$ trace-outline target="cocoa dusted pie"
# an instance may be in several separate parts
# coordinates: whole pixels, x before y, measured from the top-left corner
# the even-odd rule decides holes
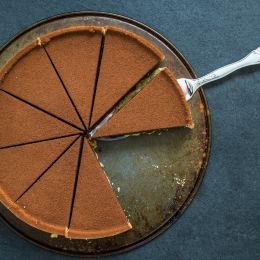
[[[40,230],[76,239],[92,239],[112,236],[128,231],[132,227],[111,187],[110,183],[98,160],[92,145],[94,138],[148,132],[176,127],[192,127],[193,125],[189,108],[175,78],[167,68],[158,69],[164,56],[161,51],[141,37],[122,29],[110,27],[101,27],[82,26],[62,29],[43,36],[21,50],[0,70],[0,201],[15,215],[24,222]],[[143,88],[137,88],[141,81]]]

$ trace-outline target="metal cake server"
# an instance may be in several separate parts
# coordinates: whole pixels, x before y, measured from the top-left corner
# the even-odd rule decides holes
[[[258,48],[249,53],[247,56],[240,60],[215,70],[212,72],[202,77],[196,79],[182,78],[176,80],[179,84],[184,94],[187,101],[189,101],[197,90],[202,86],[210,82],[218,80],[241,68],[253,65],[260,64],[260,47],[258,47]],[[130,135],[124,135],[120,136],[103,138],[99,138],[99,140],[107,141],[111,141],[120,140],[128,137]],[[108,117],[103,120],[91,134],[92,135],[94,134],[96,130],[104,125],[113,115],[113,113],[112,113],[108,115]]]
[[[240,60],[220,68],[202,77],[195,79],[182,78],[178,79],[177,80],[184,94],[187,101],[191,99],[195,92],[202,86],[210,82],[220,79],[241,68],[246,67],[251,65],[260,64],[260,47],[258,47],[258,48],[249,53],[247,56]]]

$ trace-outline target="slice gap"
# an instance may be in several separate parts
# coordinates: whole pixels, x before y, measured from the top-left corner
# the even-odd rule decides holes
[[[80,145],[79,152],[77,160],[77,166],[76,173],[74,181],[72,197],[71,201],[69,217],[68,223],[68,227],[70,227],[71,223],[72,215],[74,207],[75,199],[78,183],[79,174],[80,170],[80,166],[82,158],[82,155],[84,143],[84,136],[82,136],[81,139]],[[67,228],[66,231],[67,233]],[[66,233],[65,234],[66,236]]]
[[[49,233],[53,233],[61,235],[64,235],[69,218],[71,198],[73,191],[73,187],[77,166],[77,156],[80,146],[79,139],[76,139],[54,163],[41,178],[37,180],[31,188],[18,199],[17,204],[19,208],[18,215],[23,216],[23,219],[29,224],[39,229]]]
[[[164,59],[164,54],[149,42],[143,38],[131,32],[115,27],[105,27],[107,28],[102,59],[102,63],[100,67],[99,79],[97,86],[94,105],[91,122],[90,126],[96,125],[100,118],[118,102],[131,88],[133,86],[149,71]]]
[[[78,127],[78,126],[73,124],[73,123],[67,121],[60,117],[45,110],[40,107],[36,106],[38,105],[33,104],[26,100],[20,97],[19,97],[12,93],[8,91],[1,89],[0,90],[1,91],[26,104],[46,114],[47,115],[52,117],[75,128],[79,130],[83,130],[82,131],[84,130]]]
[[[88,141],[84,142],[78,178],[78,182],[70,224],[66,233],[66,237],[76,239],[94,239],[112,236],[125,232],[131,229],[132,227],[124,213],[113,191],[109,181]]]
[[[68,91],[58,71],[50,56],[48,52],[44,46],[45,45],[41,45],[47,56],[56,74],[59,79],[59,80],[61,83],[65,92],[69,99],[76,113],[84,128],[85,130],[86,128],[86,126],[77,108]]]
[[[107,123],[97,130],[95,134],[91,136],[95,138],[114,136],[139,134],[143,133],[178,127],[183,127],[192,128],[194,127],[189,106],[185,99],[184,95],[177,81],[170,71],[166,67],[142,87],[139,91],[135,92],[135,96],[126,102],[123,102],[123,107],[115,113],[111,119]]]
[[[33,141],[27,142],[16,144],[11,145],[2,147],[0,147],[0,150],[3,149],[11,148],[16,147],[27,145],[39,143],[48,141],[60,139],[68,137],[72,137],[78,135],[82,134],[81,133],[80,131],[79,133],[71,134],[60,136],[55,137],[51,138],[44,139]]]
[[[27,190],[24,190],[16,200],[17,201],[21,199],[37,182],[54,166],[60,159],[73,145],[79,138],[78,136],[74,141],[67,146],[64,151],[60,154],[59,155],[43,172],[25,189]]]
[[[92,98],[90,114],[89,117],[88,128],[90,128],[91,124],[93,111],[94,107],[95,97],[96,97],[96,93],[99,77],[101,66],[103,54],[104,49],[105,39],[106,30],[103,27],[102,34],[102,38],[101,40],[99,54],[97,67],[96,72],[96,74],[94,86],[94,90]]]
[[[118,102],[116,102],[112,108],[105,113],[105,115],[101,117],[101,119],[97,121],[97,123],[92,126],[89,131],[89,135],[91,139],[92,138],[98,130],[104,126],[116,113],[120,111],[122,107],[123,107],[139,93],[156,75],[162,71],[162,68],[160,68],[160,63],[159,63],[143,77],[123,96],[121,98]]]

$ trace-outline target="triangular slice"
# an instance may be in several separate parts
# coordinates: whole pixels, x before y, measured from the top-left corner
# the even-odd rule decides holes
[[[105,42],[99,77],[96,93],[92,118],[92,125],[102,116],[147,73],[157,64],[162,60],[164,56],[158,49],[142,38],[134,34],[119,28],[108,28],[105,37]]]
[[[73,127],[54,118],[40,111],[5,93],[0,91],[0,148],[6,146],[15,145],[27,142],[31,142],[49,138],[52,138],[64,135],[76,133],[80,131]]]
[[[93,27],[80,26],[82,27],[76,27],[60,30],[46,36],[50,39],[45,46],[45,47],[51,58],[69,93],[86,125],[88,127],[94,90],[97,67],[102,36],[100,29]]]
[[[176,127],[187,127],[192,128],[193,126],[190,110],[182,91],[174,77],[166,67],[162,72],[160,72],[157,76],[123,107],[102,127],[97,131],[94,137],[101,137],[126,134],[130,134]]]
[[[122,209],[115,196],[107,178],[88,142],[85,140],[80,168],[74,206],[72,215],[71,224],[69,228],[67,236],[73,238],[86,238],[91,239],[112,236],[129,230],[131,227]]]
[[[49,138],[52,138],[64,135],[75,134],[79,131],[73,127],[62,122],[32,107],[9,95],[5,93],[0,91],[0,148],[6,146],[15,145],[27,142],[31,142]]]
[[[14,201],[29,187],[34,180],[48,168],[51,164],[73,141],[77,137],[73,136],[74,137],[66,137],[58,139],[30,144],[22,145],[17,147],[13,147],[2,149],[0,149],[0,184],[1,194],[6,197]]]
[[[44,231],[61,235],[64,235],[69,221],[72,197],[74,186],[75,175],[77,170],[77,165],[79,152],[80,142],[78,139],[61,158],[37,181],[28,192],[27,192],[19,199],[17,203],[20,207],[18,214],[24,221],[33,226]]]
[[[2,78],[0,88],[10,92],[23,99],[35,105],[80,127],[83,127],[66,93],[47,56],[42,47],[38,46],[37,47],[35,43],[30,45],[15,56],[5,67],[1,73],[2,74],[6,73]]]

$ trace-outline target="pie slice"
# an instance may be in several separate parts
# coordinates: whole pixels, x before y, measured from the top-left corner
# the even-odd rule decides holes
[[[25,48],[10,61],[9,62],[1,73],[1,79],[0,88],[5,90],[43,109],[76,125],[82,128],[82,125],[64,89],[43,48],[34,43]]]
[[[108,28],[105,37],[104,49],[101,64],[99,77],[97,86],[93,112],[92,116],[91,125],[95,123],[125,94],[145,75],[165,57],[159,50],[139,36],[124,30],[117,28]]]
[[[0,188],[2,196],[10,199],[13,201],[17,200],[22,193],[34,182],[37,177],[45,171],[51,164],[73,141],[77,137],[73,136],[74,137],[66,137],[58,139],[40,142],[31,144],[27,144],[16,147],[12,147],[3,149],[0,149]],[[8,203],[8,199],[4,201]]]
[[[112,236],[126,231],[132,228],[115,196],[109,182],[98,161],[87,140],[85,140],[82,156],[75,199],[71,222],[67,236],[75,238],[86,238],[91,239]]]
[[[134,97],[119,110],[108,122],[95,133],[94,137],[100,137],[147,132],[155,130],[177,127],[187,127],[192,128],[193,126],[190,109],[180,88],[175,78],[167,68],[166,68],[161,72],[151,81]]]
[[[17,202],[19,206],[19,211],[13,213],[23,216],[24,221],[33,226],[44,231],[61,235],[64,235],[69,221],[72,197],[74,187],[74,183],[77,166],[80,143],[79,138],[60,159],[32,186],[30,190],[25,193]]]
[[[75,134],[79,131],[73,127],[58,120],[13,97],[1,91],[0,92],[0,136],[0,148],[7,146],[15,145],[28,142],[32,142],[44,139],[52,138],[64,135]]]
[[[44,45],[52,60],[55,66],[79,112],[84,121],[85,125],[88,126],[89,122],[93,96],[94,92],[95,82],[101,42],[102,37],[101,28],[81,26],[57,31],[43,38],[44,43],[48,37],[47,43]]]

